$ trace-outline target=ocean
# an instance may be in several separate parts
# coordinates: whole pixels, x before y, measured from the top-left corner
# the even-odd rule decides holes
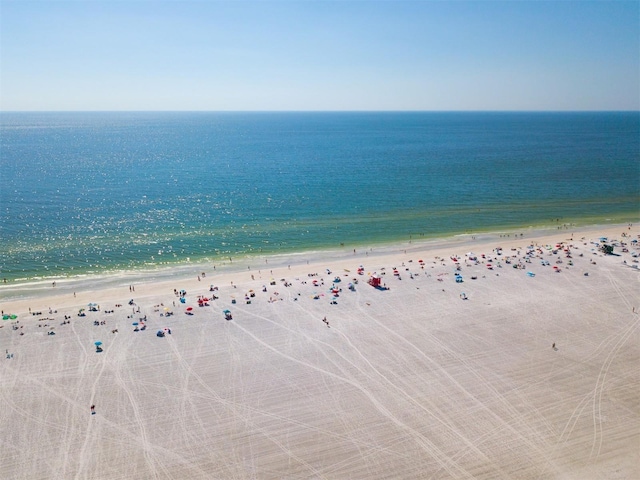
[[[392,242],[570,224],[627,223],[640,218],[640,117],[637,112],[524,113],[406,112],[300,113],[154,113],[18,113],[4,112],[0,114],[0,276],[8,282],[52,279],[130,270],[152,269],[198,262],[220,262],[226,259],[332,249],[353,249]]]

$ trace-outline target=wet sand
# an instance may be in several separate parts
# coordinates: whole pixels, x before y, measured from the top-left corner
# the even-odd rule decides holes
[[[619,226],[529,233],[523,235],[469,237],[336,254],[309,254],[290,259],[266,259],[260,269],[240,261],[197,278],[200,267],[187,276],[135,283],[131,292],[127,275],[95,289],[90,282],[36,288],[30,296],[22,286],[0,288],[1,309],[18,317],[0,322],[0,411],[1,479],[294,478],[495,478],[640,479],[640,415],[639,272],[633,254],[640,229]],[[617,246],[612,256],[604,256],[594,245],[601,236],[627,243],[628,253]],[[374,272],[388,289],[379,291],[366,283]],[[198,307],[198,296],[219,297]],[[187,291],[184,305],[173,289]],[[159,338],[155,332],[166,328],[172,333]],[[231,310],[233,320],[224,320],[224,309]]]

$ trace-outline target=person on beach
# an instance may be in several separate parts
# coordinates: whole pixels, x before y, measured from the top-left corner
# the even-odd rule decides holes
[[[93,415],[95,414],[95,406],[93,403],[90,408],[92,416]]]

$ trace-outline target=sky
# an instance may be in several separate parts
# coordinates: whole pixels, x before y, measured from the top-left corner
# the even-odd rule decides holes
[[[640,110],[640,1],[615,0],[405,1],[334,0],[330,1],[85,0],[61,1],[0,0],[0,111],[171,111],[436,111]]]

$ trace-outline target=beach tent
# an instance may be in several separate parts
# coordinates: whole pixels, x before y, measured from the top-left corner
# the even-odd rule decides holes
[[[372,275],[369,281],[369,284],[374,287],[378,287],[381,286],[381,278],[375,274],[373,275]]]

